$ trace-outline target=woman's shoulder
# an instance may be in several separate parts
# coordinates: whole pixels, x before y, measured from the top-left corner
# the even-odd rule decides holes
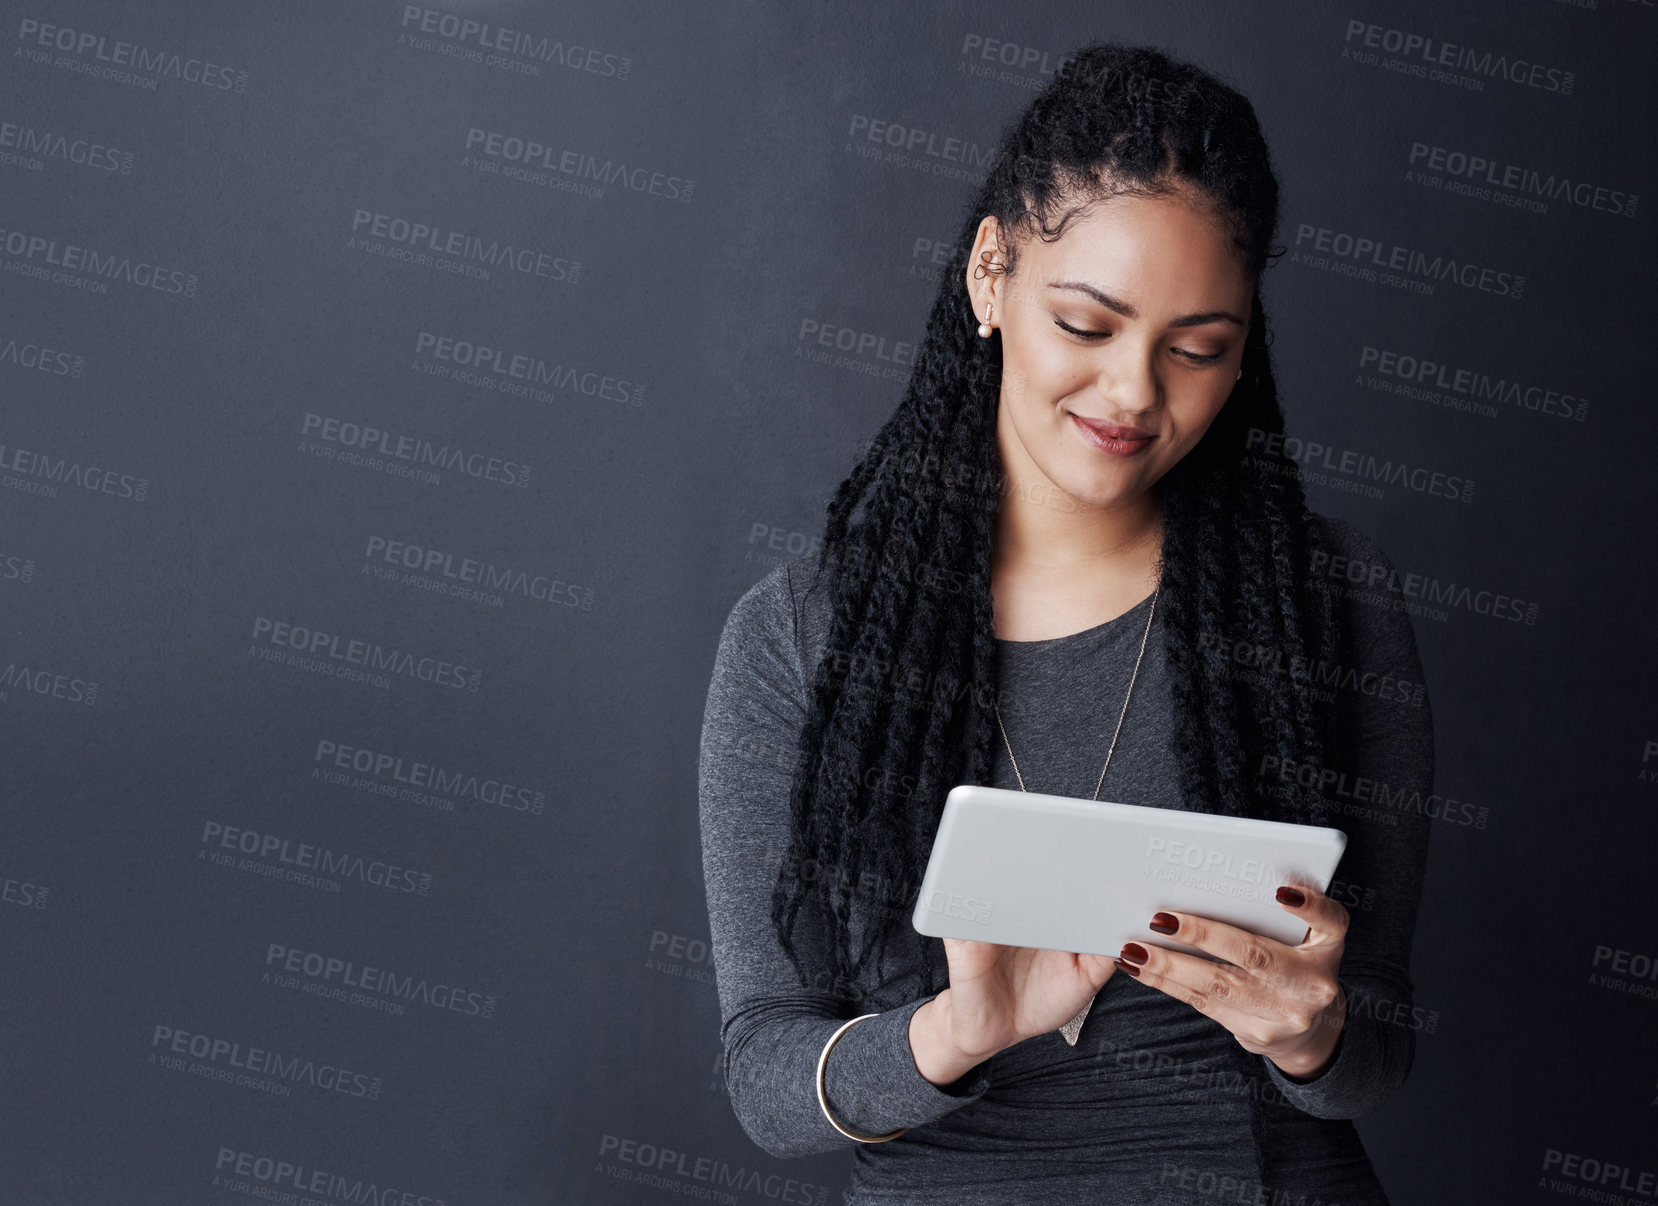
[[[743,591],[729,609],[720,634],[716,659],[716,671],[737,663],[754,668],[763,668],[780,684],[799,677],[799,615],[788,561],[773,568]]]
[[[787,669],[794,679],[804,680],[823,652],[831,625],[833,604],[829,589],[830,573],[816,574],[817,562],[809,558],[796,558],[778,564],[744,590],[728,612],[721,638],[721,658],[739,657],[767,663],[777,670]]]
[[[1404,609],[1402,584],[1393,560],[1379,542],[1365,530],[1346,518],[1308,511],[1319,536],[1318,546],[1309,559],[1308,572],[1317,589],[1332,591],[1348,603],[1347,609],[1359,623],[1374,619],[1373,612],[1401,613]],[[1372,607],[1356,606],[1368,602]]]
[[[793,584],[790,574],[791,562],[782,562],[744,590],[730,609],[725,624],[728,633],[745,638],[786,635],[792,640],[798,621]]]
[[[1384,549],[1370,534],[1351,521],[1341,517],[1309,510],[1308,514],[1321,535],[1330,559],[1328,564],[1314,564],[1313,569],[1320,576],[1328,575],[1346,580],[1352,575],[1361,575],[1366,579],[1375,578],[1377,586],[1392,576],[1393,566]]]
[[[743,590],[727,614],[717,644],[705,709],[705,740],[719,740],[722,735],[736,734],[741,741],[756,742],[761,727],[776,722],[786,729],[796,726],[804,713],[805,698],[804,681],[798,644],[794,590],[787,563],[777,566]]]
[[[737,602],[732,614],[745,630],[777,639],[786,637],[803,661],[810,664],[821,650],[830,629],[834,604],[831,591],[833,573],[828,564],[809,556],[783,561],[753,584]]]
[[[1390,555],[1372,535],[1349,519],[1308,511],[1321,536],[1321,548],[1313,554],[1308,568],[1314,588],[1331,592],[1343,619],[1351,655],[1362,664],[1391,664],[1419,673],[1419,656],[1405,583]]]

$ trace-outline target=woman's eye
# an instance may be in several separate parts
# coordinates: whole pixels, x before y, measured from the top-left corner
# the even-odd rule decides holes
[[[1089,342],[1109,337],[1110,332],[1094,331],[1076,328],[1056,317],[1054,320],[1056,325],[1074,336]],[[1225,359],[1225,353],[1201,354],[1183,349],[1177,348],[1172,350],[1193,363],[1201,365],[1213,365]]]
[[[1063,320],[1056,317],[1054,320],[1057,326],[1077,337],[1085,339],[1097,339],[1106,337],[1110,332],[1094,331],[1079,329],[1070,325]]]

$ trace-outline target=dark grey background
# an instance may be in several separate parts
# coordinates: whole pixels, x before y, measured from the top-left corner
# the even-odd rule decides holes
[[[1074,46],[1102,36],[1157,43],[1223,74],[1254,101],[1285,188],[1284,245],[1306,224],[1526,278],[1519,298],[1441,281],[1427,294],[1284,259],[1266,286],[1291,434],[1378,464],[1397,461],[1474,483],[1454,498],[1310,462],[1313,506],[1355,521],[1407,572],[1454,594],[1415,616],[1438,728],[1440,792],[1461,803],[1436,831],[1414,963],[1422,1027],[1411,1081],[1360,1129],[1396,1201],[1547,1202],[1596,1185],[1647,1201],[1658,1169],[1658,934],[1651,902],[1658,733],[1653,704],[1653,55],[1658,8],[1631,0],[1472,6],[1275,4],[811,5],[8,4],[0,126],[0,1197],[5,1204],[238,1201],[292,1165],[328,1173],[308,1197],[471,1204],[838,1201],[848,1159],[772,1160],[740,1132],[724,1094],[697,832],[694,759],[714,640],[736,596],[817,533],[822,503],[902,392],[902,363],[820,347],[813,333],[833,326],[891,345],[919,340],[935,282],[928,242],[949,238],[999,133]],[[497,269],[476,280],[352,247],[358,209],[534,249],[555,277]],[[449,468],[429,482],[316,455],[307,413],[530,466],[522,488]],[[264,659],[260,616],[464,667],[476,690],[394,673],[383,686]],[[465,162],[472,127],[659,174],[659,192],[610,183],[596,196],[484,174]],[[497,605],[366,573],[376,536],[560,582],[555,602],[508,590]],[[1414,142],[1584,183],[1589,204],[1554,198],[1539,213],[1413,180]],[[1571,397],[1569,414],[1499,396],[1481,410],[1377,389],[1366,346]],[[478,778],[439,804],[314,777],[321,741]],[[421,332],[497,347],[573,371],[533,397],[432,374]],[[1473,88],[1358,59],[1350,21],[1469,48]],[[211,822],[334,853],[336,888],[267,877],[205,837]],[[521,32],[563,52],[493,51],[418,26],[469,19]],[[893,122],[967,154],[885,158],[864,122]],[[284,979],[273,946],[354,965]],[[1540,87],[1481,69],[1488,54],[1542,64]],[[60,276],[70,244],[106,258]],[[399,976],[350,998],[363,966]],[[126,279],[141,264],[164,270],[160,290]],[[389,863],[418,891],[369,883]],[[1483,591],[1521,602],[1494,615]]]

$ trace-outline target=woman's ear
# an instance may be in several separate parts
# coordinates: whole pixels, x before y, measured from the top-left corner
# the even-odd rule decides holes
[[[969,256],[966,271],[966,285],[971,306],[982,321],[992,310],[999,308],[999,278],[1003,273],[1005,263],[999,239],[999,223],[993,215],[986,215],[979,224]]]

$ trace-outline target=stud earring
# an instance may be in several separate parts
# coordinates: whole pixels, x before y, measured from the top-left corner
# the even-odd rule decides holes
[[[988,338],[990,336],[992,329],[990,325],[990,321],[993,314],[993,304],[987,304],[987,310],[985,319],[978,325],[977,332],[980,337]]]
[[[1241,379],[1242,373],[1241,367],[1238,371],[1237,376],[1238,379]]]

